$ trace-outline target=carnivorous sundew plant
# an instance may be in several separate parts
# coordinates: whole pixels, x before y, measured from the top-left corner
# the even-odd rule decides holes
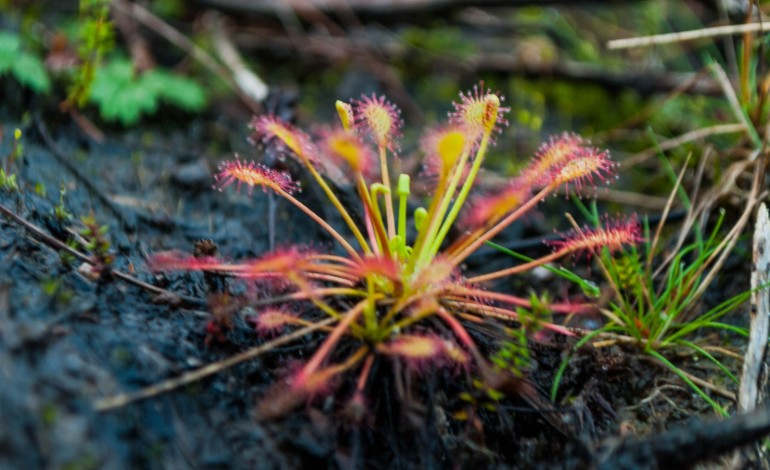
[[[290,246],[251,260],[230,263],[214,257],[193,257],[173,252],[156,254],[151,261],[153,269],[215,272],[253,282],[284,286],[273,298],[261,298],[255,322],[258,333],[275,336],[288,328],[322,323],[327,336],[311,356],[261,400],[257,412],[264,417],[277,416],[319,394],[327,394],[347,376],[353,403],[363,403],[374,364],[383,359],[397,362],[401,371],[414,372],[433,366],[469,370],[486,379],[494,370],[466,327],[491,317],[515,325],[531,322],[532,300],[484,288],[487,281],[517,274],[578,252],[608,248],[612,250],[640,240],[637,222],[610,223],[604,228],[577,232],[554,247],[552,254],[517,266],[467,277],[460,266],[480,247],[537,206],[540,201],[561,189],[580,191],[584,186],[609,183],[617,166],[607,153],[578,136],[566,133],[543,144],[527,168],[503,190],[491,196],[471,198],[471,191],[487,152],[506,123],[502,98],[481,85],[461,96],[444,125],[428,131],[420,142],[435,190],[425,206],[409,211],[411,175],[393,173],[402,123],[398,108],[381,96],[364,96],[358,100],[335,103],[342,125],[310,135],[273,115],[256,116],[251,123],[253,141],[282,151],[299,161],[345,221],[344,231],[331,225],[297,198],[301,186],[288,174],[237,157],[220,165],[215,188],[221,191],[233,184],[276,193],[318,223],[341,248],[340,255]],[[344,207],[324,173],[330,164],[348,169],[346,173],[360,200],[360,207]],[[546,305],[548,312],[573,313],[589,310],[592,305],[567,302]],[[537,325],[560,334],[570,334],[566,328],[542,319]],[[450,228],[457,225],[462,233],[450,240]]]

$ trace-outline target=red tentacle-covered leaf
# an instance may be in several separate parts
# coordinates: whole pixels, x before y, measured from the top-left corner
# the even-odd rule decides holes
[[[284,192],[290,194],[300,189],[299,183],[292,180],[288,173],[274,170],[269,168],[263,164],[251,161],[245,163],[236,153],[236,159],[222,162],[218,167],[218,172],[215,176],[215,183],[214,188],[220,191],[234,183],[237,185],[237,189],[239,192],[242,185],[248,186],[248,192],[250,196],[253,192],[254,188],[258,186],[262,187],[263,191],[270,189],[277,192]]]
[[[316,153],[310,137],[305,133],[279,118],[272,115],[264,115],[260,116],[255,116],[250,122],[249,127],[253,131],[249,139],[254,144],[261,144],[267,146],[271,146],[279,150],[287,150],[291,156],[314,163],[316,160]]]
[[[466,93],[460,93],[460,103],[453,102],[454,111],[448,114],[450,123],[460,126],[467,132],[472,139],[480,137],[483,133],[489,131],[492,138],[501,132],[502,127],[507,126],[509,122],[503,117],[511,108],[500,106],[505,97],[500,96],[485,88],[482,82]]]
[[[397,107],[382,96],[373,95],[369,96],[363,96],[358,100],[352,100],[352,107],[354,119],[354,128],[361,132],[368,132],[376,143],[381,146],[386,146],[393,151],[397,150],[397,146],[395,140],[398,138],[403,122],[400,116],[400,111]]]
[[[634,215],[626,219],[607,220],[604,227],[594,229],[586,228],[568,231],[564,240],[546,242],[556,250],[576,253],[585,252],[591,255],[596,249],[607,248],[612,252],[620,250],[625,246],[634,244],[643,240],[641,233],[641,226]]]

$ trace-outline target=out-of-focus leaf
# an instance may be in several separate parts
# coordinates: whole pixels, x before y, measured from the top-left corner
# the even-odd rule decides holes
[[[12,69],[14,77],[22,84],[27,86],[37,93],[47,93],[51,87],[51,83],[46,71],[43,63],[39,58],[27,53],[21,53],[13,63]]]
[[[135,73],[132,63],[124,58],[113,61],[97,70],[91,92],[91,100],[98,105],[103,119],[110,121],[118,121],[127,126],[136,124],[143,115],[154,114],[158,109],[161,101],[191,112],[201,111],[206,103],[205,90],[194,81],[160,70],[153,70],[140,75]]]
[[[18,35],[6,32],[0,32],[0,73],[10,70],[13,64],[14,60],[17,56],[20,49],[20,41]]]
[[[160,70],[153,70],[146,73],[142,76],[142,83],[154,90],[159,98],[168,103],[191,112],[196,112],[201,110],[205,107],[206,101],[206,93],[202,86],[193,80]]]

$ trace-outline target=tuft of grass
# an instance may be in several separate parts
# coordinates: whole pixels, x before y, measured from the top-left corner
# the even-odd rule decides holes
[[[596,260],[604,279],[612,289],[613,297],[606,308],[600,310],[608,321],[603,327],[587,334],[576,343],[573,351],[600,337],[607,340],[595,344],[605,346],[618,343],[633,344],[643,353],[656,359],[680,378],[720,414],[727,415],[726,410],[703,390],[709,383],[691,375],[675,364],[672,355],[684,351],[707,360],[717,367],[726,378],[737,384],[738,380],[717,356],[730,352],[722,348],[711,346],[699,339],[703,330],[709,329],[748,336],[745,328],[722,322],[722,317],[745,303],[751,295],[751,290],[741,293],[704,312],[701,300],[712,278],[706,274],[726,247],[720,236],[725,214],[722,209],[711,232],[704,234],[697,224],[693,225],[689,238],[691,242],[683,245],[667,257],[659,243],[660,234],[665,222],[665,216],[653,235],[648,223],[644,223],[645,241],[640,252],[636,246],[628,246],[614,254],[605,249],[598,250]],[[602,221],[594,203],[589,209],[577,200],[577,205],[592,224],[598,224]],[[569,362],[568,356],[558,369],[551,391],[551,398],[555,400],[561,378]],[[683,203],[689,207],[689,200],[681,193]]]

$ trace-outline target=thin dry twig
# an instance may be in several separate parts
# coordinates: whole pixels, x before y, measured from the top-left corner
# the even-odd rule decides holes
[[[732,85],[724,69],[717,62],[713,62],[710,66],[712,72],[722,89],[723,93],[729,104],[735,118],[743,123],[747,133],[755,142],[755,144],[760,145],[756,131],[743,109]]]
[[[596,199],[613,202],[620,204],[656,211],[661,211],[666,207],[667,199],[665,198],[638,193],[611,189],[605,189],[607,190],[597,191],[595,195]]]
[[[4,205],[0,204],[0,213],[12,221],[23,227],[39,240],[53,248],[59,251],[65,252],[83,262],[93,265],[95,264],[93,258],[69,246],[63,242],[46,233],[38,227],[23,218]],[[171,301],[177,302],[183,305],[199,307],[205,303],[197,299],[186,297],[144,282],[128,274],[115,270],[110,270],[110,275],[125,282],[129,283],[153,293]]]
[[[670,403],[673,407],[678,408],[674,402],[669,399],[663,394],[663,390],[667,390],[668,389],[680,391],[687,392],[687,389],[682,386],[678,385],[670,384],[665,384],[657,387],[646,397],[634,405],[626,407],[625,409],[630,411],[638,409],[655,399],[659,394]]]
[[[707,38],[740,34],[770,31],[770,24],[761,22],[735,25],[729,25],[706,28],[695,30],[639,37],[610,40],[606,43],[608,50],[616,50],[684,42]]]
[[[667,151],[675,148],[687,143],[700,140],[715,135],[738,133],[747,131],[745,123],[731,123],[729,124],[722,124],[696,129],[666,140],[661,142],[657,145],[633,155],[623,161],[623,165],[631,167],[638,165],[653,157],[661,151]]]
[[[651,243],[647,259],[645,272],[647,276],[650,276],[653,258],[664,226],[671,208],[676,197],[678,191],[687,168],[691,155],[688,155],[681,170],[674,187],[669,196],[667,203],[657,227]]]
[[[709,390],[716,394],[733,401],[737,400],[736,394],[730,391],[698,377],[683,370],[679,367],[678,372],[697,385],[701,387]],[[661,367],[667,370],[671,370],[666,364],[656,358],[649,356],[645,356],[645,359],[660,366]]]
[[[243,93],[257,102],[263,102],[267,97],[269,92],[269,88],[259,76],[245,64],[234,44],[229,34],[229,30],[222,15],[211,11],[204,16],[204,23],[210,32],[213,40],[213,44],[219,56],[224,64],[229,68],[232,73],[233,79],[236,84]]]
[[[122,12],[131,16],[139,22],[158,33],[170,42],[186,52],[193,58],[217,76],[234,91],[253,112],[259,112],[260,107],[252,98],[243,93],[227,69],[220,64],[214,57],[191,41],[188,37],[145,8],[138,4],[124,0],[112,0],[111,6]]]
[[[758,202],[760,193],[764,186],[764,181],[766,162],[766,157],[762,156],[759,161],[755,163],[753,183],[750,193],[746,202],[745,210],[737,222],[726,236],[715,249],[713,254],[704,262],[704,267],[711,266],[710,270],[703,279],[693,298],[699,298],[703,294],[719,271],[735,245],[754,211],[754,208]]]
[[[656,278],[659,274],[665,270],[676,257],[690,234],[690,230],[695,223],[697,219],[699,212],[692,204],[687,211],[686,216],[679,230],[679,235],[675,246],[659,265],[653,275]],[[706,165],[710,158],[712,151],[712,147],[708,146],[705,150],[699,163],[694,182],[694,188],[690,200],[693,201],[697,200]]]
[[[323,320],[242,352],[223,360],[212,363],[195,370],[185,373],[178,377],[169,379],[131,393],[125,393],[98,400],[94,403],[94,410],[99,411],[106,411],[124,406],[133,402],[149,398],[178,388],[217,373],[238,364],[254,358],[301,337],[328,326],[338,319],[328,318]]]

